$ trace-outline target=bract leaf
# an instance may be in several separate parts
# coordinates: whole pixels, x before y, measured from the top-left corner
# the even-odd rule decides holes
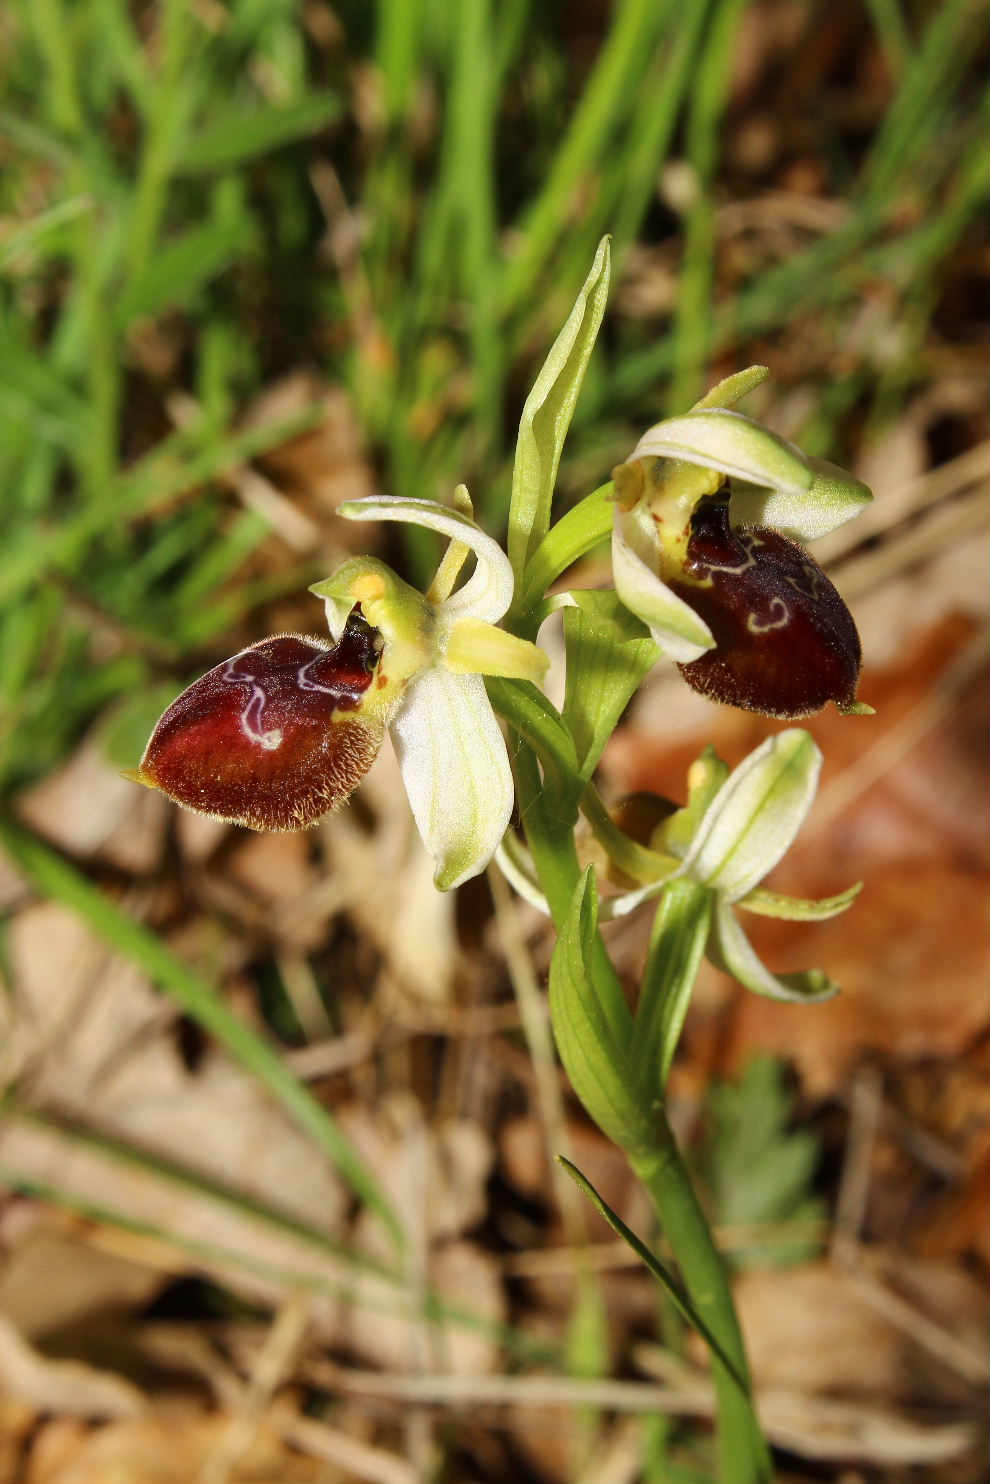
[[[550,1007],[555,1038],[561,1058],[577,1096],[607,1137],[627,1151],[647,1150],[653,1142],[650,1114],[651,1096],[639,1082],[623,1048],[617,1043],[593,982],[589,966],[592,944],[597,928],[597,897],[592,870],[589,866],[575,890],[568,916],[555,946],[550,971]]]
[[[769,374],[769,368],[762,365],[755,365],[725,378],[712,387],[690,410],[694,412],[719,408],[730,408],[766,379]]]
[[[563,622],[566,656],[566,685],[562,714],[574,740],[581,778],[587,780],[594,771],[605,745],[636,688],[660,656],[656,645],[614,592],[579,592],[572,594],[574,605],[564,609]]]
[[[547,533],[554,486],[563,444],[605,308],[610,277],[610,240],[607,236],[600,242],[590,273],[563,328],[553,346],[524,405],[516,447],[508,528],[508,553],[516,579],[521,579],[527,560]]]
[[[610,1207],[583,1173],[567,1157],[556,1155],[557,1160],[590,1201],[601,1216],[635,1253],[665,1290],[679,1313],[702,1336],[706,1344],[722,1363],[745,1396],[749,1397],[749,1389],[674,1275],[646,1246]]]
[[[662,1098],[707,940],[711,915],[711,896],[706,890],[687,880],[680,879],[671,882],[664,891],[654,923],[640,997],[634,1021],[633,1062],[643,1079],[654,1086],[656,1098]]]

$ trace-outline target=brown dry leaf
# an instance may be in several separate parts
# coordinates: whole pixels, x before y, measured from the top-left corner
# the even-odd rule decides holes
[[[89,1430],[62,1419],[49,1424],[41,1433],[31,1453],[25,1484],[130,1484],[186,1484],[199,1479],[223,1445],[232,1419],[225,1416],[186,1411],[115,1423]],[[345,1475],[328,1471],[328,1464],[304,1457],[286,1445],[267,1422],[262,1421],[227,1477],[229,1484],[309,1484],[350,1484]]]
[[[724,1048],[732,1066],[741,1064],[757,1049],[768,1050],[793,1060],[809,1093],[823,1097],[839,1086],[859,1059],[870,1052],[895,1062],[933,1057],[947,1059],[962,1053],[986,1027],[988,1014],[983,991],[987,961],[985,940],[988,911],[986,878],[958,868],[917,862],[864,871],[869,882],[849,916],[855,923],[837,919],[814,927],[758,923],[750,933],[755,948],[776,971],[786,972],[821,963],[842,986],[842,994],[813,1008],[777,1003],[740,993]]]
[[[122,1376],[96,1368],[73,1359],[53,1359],[42,1355],[29,1344],[12,1321],[0,1314],[0,1388],[7,1393],[18,1397],[38,1410],[84,1417],[138,1417],[145,1409],[145,1400],[140,1391]]]
[[[818,1264],[794,1268],[748,1271],[737,1281],[736,1296],[755,1382],[761,1393],[780,1389],[805,1395],[964,1412],[972,1408],[979,1380],[985,1302],[978,1286],[965,1275],[946,1266],[926,1268],[899,1263],[892,1273],[906,1298],[898,1294],[890,1282],[879,1282],[866,1270]]]
[[[344,1127],[393,1202],[411,1242],[421,1276],[451,1305],[495,1328],[506,1319],[505,1298],[497,1265],[489,1255],[458,1236],[482,1218],[487,1207],[486,1184],[494,1159],[490,1141],[479,1125],[466,1119],[450,1120],[430,1128],[413,1096],[397,1093],[372,1107],[354,1105],[343,1119]],[[462,1375],[493,1370],[500,1352],[497,1342],[486,1328],[443,1324],[430,1336],[416,1314],[417,1296],[413,1286],[404,1297],[386,1291],[371,1273],[355,1273],[352,1291],[362,1306],[351,1319],[350,1342],[365,1358],[393,1368],[415,1367],[424,1357],[424,1345],[439,1345],[448,1367]],[[355,1245],[375,1259],[385,1257],[381,1227],[363,1212],[356,1225]]]
[[[85,742],[59,770],[17,796],[17,811],[21,818],[37,832],[71,854],[89,856],[99,853],[119,867],[140,874],[155,868],[160,860],[169,808],[164,797],[152,790],[136,788],[107,761],[98,743],[91,739]]]
[[[361,432],[346,390],[339,386],[329,386],[317,377],[299,371],[269,388],[255,401],[245,421],[248,426],[279,421],[316,402],[323,404],[323,422],[264,455],[258,462],[271,479],[312,517],[324,522],[342,501],[361,498],[378,492],[373,470],[366,456]],[[375,532],[360,526],[362,551],[375,546]],[[343,523],[333,532],[338,543],[348,547],[353,544]]]
[[[41,1223],[25,1233],[21,1241],[8,1251],[0,1273],[0,1311],[29,1341],[42,1341],[45,1337],[83,1326],[101,1316],[127,1314],[148,1304],[163,1284],[162,1274],[124,1256],[95,1247],[80,1236],[50,1228]]]

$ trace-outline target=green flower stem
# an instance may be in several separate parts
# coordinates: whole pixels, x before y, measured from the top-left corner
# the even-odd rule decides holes
[[[736,1372],[749,1384],[749,1374],[743,1342],[726,1269],[714,1243],[710,1227],[698,1201],[665,1116],[658,1111],[656,1147],[648,1153],[628,1156],[632,1169],[649,1192],[677,1262],[690,1299]],[[766,1484],[772,1477],[770,1454],[756,1418],[749,1395],[742,1391],[734,1374],[713,1353],[712,1362],[717,1401],[720,1457],[719,1484]]]

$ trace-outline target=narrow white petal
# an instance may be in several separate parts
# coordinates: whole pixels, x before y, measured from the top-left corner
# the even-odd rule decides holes
[[[708,953],[711,959],[745,987],[758,994],[775,1000],[796,1003],[812,1003],[830,998],[839,992],[839,986],[820,969],[776,976],[762,963],[727,903],[717,903]]]
[[[450,889],[481,872],[491,859],[508,826],[514,794],[506,745],[480,676],[456,675],[439,666],[423,671],[411,681],[390,731],[416,823],[425,845],[436,862],[435,883],[440,890]]]
[[[644,434],[628,461],[657,456],[674,458],[798,496],[810,492],[814,476],[808,459],[795,445],[740,413],[729,409],[696,410],[659,423]]]
[[[773,527],[802,542],[817,539],[860,514],[873,497],[868,487],[846,471],[824,460],[809,458],[815,479],[810,490],[799,495],[753,486],[733,489],[729,516],[733,525],[760,525]]]
[[[820,750],[807,732],[792,727],[768,739],[738,766],[717,794],[702,819],[694,839],[682,863],[682,870],[700,883],[718,891],[727,901],[735,901],[747,894],[783,857],[799,830],[814,799],[822,760]]]
[[[616,508],[613,531],[612,557],[615,588],[622,602],[647,625],[656,644],[675,662],[686,663],[698,658],[715,644],[710,629],[694,611],[660,579],[650,562],[647,535],[637,521],[641,506],[626,513]]]
[[[475,570],[464,586],[442,603],[442,613],[451,620],[469,615],[494,624],[505,614],[512,600],[514,580],[510,562],[498,544],[465,515],[432,501],[374,496],[363,500],[344,503],[338,507],[338,514],[353,520],[399,521],[431,529],[469,547],[476,557]]]

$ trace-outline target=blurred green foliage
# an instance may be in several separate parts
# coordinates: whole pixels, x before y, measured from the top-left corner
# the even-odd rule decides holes
[[[977,64],[983,29],[974,0],[868,0],[844,15],[849,49],[882,58],[885,80],[873,114],[836,107],[855,80],[805,65],[831,10],[807,6],[802,38],[770,71],[825,170],[822,192],[842,204],[830,226],[775,257],[760,248],[728,265],[719,254],[718,210],[737,191],[738,59],[753,0],[625,0],[571,14],[546,0],[309,3],[290,0],[159,0],[12,0],[0,20],[0,496],[4,520],[0,580],[0,788],[7,790],[55,766],[105,704],[230,649],[219,637],[266,597],[312,579],[308,569],[259,576],[250,560],[269,532],[264,517],[237,500],[224,476],[318,419],[318,405],[281,422],[244,421],[249,400],[285,372],[304,365],[346,388],[389,494],[438,496],[464,478],[492,530],[504,522],[514,421],[534,369],[584,278],[601,232],[612,231],[619,273],[632,252],[672,246],[679,278],[669,307],[643,312],[619,296],[585,386],[561,479],[565,498],[598,482],[641,425],[694,399],[716,358],[731,364],[756,342],[787,379],[816,388],[804,444],[840,456],[865,424],[895,415],[907,390],[931,374],[924,355],[945,261],[980,214],[988,148]],[[866,302],[873,310],[871,334],[853,333]],[[671,160],[680,186],[657,187]]]

